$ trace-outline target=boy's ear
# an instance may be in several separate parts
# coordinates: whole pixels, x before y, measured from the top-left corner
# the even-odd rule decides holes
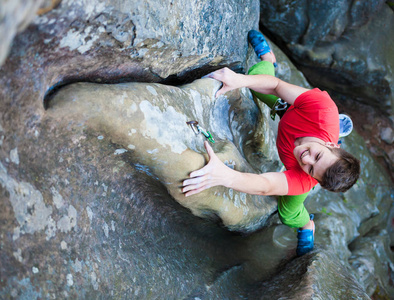
[[[332,142],[327,142],[326,141],[325,146],[333,148],[340,148],[340,145],[338,144],[336,144]]]

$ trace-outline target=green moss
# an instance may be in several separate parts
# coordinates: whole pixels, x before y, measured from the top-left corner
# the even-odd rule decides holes
[[[328,215],[332,215],[332,213],[331,212],[327,212],[327,208],[326,207],[322,207],[321,213]]]
[[[390,300],[389,296],[385,294],[382,294],[382,290],[381,292],[380,287],[378,284],[374,293],[371,298],[374,300]]]

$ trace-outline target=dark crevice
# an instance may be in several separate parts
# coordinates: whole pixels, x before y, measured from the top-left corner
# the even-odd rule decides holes
[[[80,82],[102,84],[114,84],[134,82],[140,82],[157,83],[174,86],[179,86],[193,82],[193,81],[201,78],[209,73],[224,67],[228,67],[236,72],[244,72],[244,71],[240,63],[231,63],[233,64],[212,66],[210,65],[176,74],[171,75],[165,78],[162,78],[158,75],[151,72],[142,77],[141,74],[126,74],[110,75],[105,71],[100,72],[96,70],[93,75],[91,74],[87,74],[83,76],[72,76],[66,77],[52,85],[50,87],[45,93],[43,101],[43,105],[45,110],[49,109],[49,104],[51,100],[56,94],[58,91],[68,85]]]
[[[112,78],[98,77],[94,78],[86,76],[87,77],[67,77],[62,80],[57,82],[48,89],[45,93],[43,103],[45,110],[49,108],[49,104],[51,100],[56,94],[58,91],[68,85],[80,82],[90,83],[103,84],[115,84],[131,82],[141,82],[133,76],[118,77],[118,76]],[[151,82],[156,82],[152,80]]]

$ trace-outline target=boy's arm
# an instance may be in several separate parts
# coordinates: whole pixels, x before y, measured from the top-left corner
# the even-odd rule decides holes
[[[288,186],[286,177],[284,173],[276,172],[265,173],[260,175],[256,174],[238,172],[228,167],[222,162],[221,162],[207,142],[204,144],[209,156],[209,163],[204,167],[191,173],[190,178],[183,181],[183,187],[182,192],[187,196],[193,195],[211,187],[221,185],[242,192],[250,194],[265,195],[286,195],[288,192]]]
[[[298,96],[310,89],[308,89],[285,82],[273,76],[267,75],[245,75],[236,73],[227,68],[223,68],[207,75],[207,77],[221,81],[223,84],[222,88],[216,93],[216,97],[236,88],[246,87],[260,93],[267,94],[271,94],[281,98],[283,100],[292,105]]]

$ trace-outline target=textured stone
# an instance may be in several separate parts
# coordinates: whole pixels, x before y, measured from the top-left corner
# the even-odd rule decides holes
[[[297,66],[306,76],[313,85],[318,86],[335,91],[354,99],[375,106],[385,114],[391,115],[394,105],[393,76],[394,57],[391,50],[394,46],[392,37],[394,33],[394,18],[392,9],[383,0],[377,1],[319,1],[311,0],[283,1],[272,0],[268,1],[261,1],[261,23],[273,39],[290,53]]]
[[[390,182],[370,156],[362,139],[356,134],[347,137],[342,144],[363,161],[363,175],[356,187],[347,193],[336,196],[316,188],[307,201],[308,210],[316,213],[316,251],[300,259],[295,259],[295,232],[280,224],[272,200],[261,197],[247,197],[221,188],[209,190],[188,203],[180,194],[174,182],[182,180],[191,169],[203,165],[202,137],[190,137],[191,131],[184,122],[187,117],[197,117],[216,137],[215,150],[231,165],[258,172],[279,169],[274,143],[276,123],[268,119],[268,109],[260,103],[253,103],[247,90],[235,91],[215,101],[212,96],[219,83],[212,80],[196,80],[224,64],[242,72],[257,60],[246,42],[246,31],[257,27],[259,10],[257,1],[213,1],[209,3],[164,1],[63,1],[59,6],[36,18],[26,30],[16,36],[8,58],[0,70],[0,214],[1,221],[0,298],[116,298],[217,299],[277,297],[300,295],[321,299],[338,298],[364,298],[369,285],[355,281],[355,274],[363,274],[356,265],[352,274],[347,260],[357,248],[346,247],[359,236],[376,236],[373,227],[386,228],[392,207]],[[279,64],[278,77],[308,87],[305,79],[274,45]],[[242,198],[253,210],[244,216]],[[363,247],[363,259],[368,256],[374,248]],[[382,251],[380,257],[384,264],[389,257]],[[249,233],[243,236],[227,229]],[[378,282],[383,275],[379,272],[374,278]]]
[[[348,299],[370,299],[358,282],[355,276],[351,274],[349,267],[339,262],[337,257],[328,251],[324,251],[316,252],[314,251],[304,256],[296,259],[285,266],[285,268],[271,279],[265,282],[254,292],[247,296],[253,299]]]
[[[380,134],[381,139],[388,144],[392,144],[394,141],[394,133],[393,129],[389,127],[386,127],[381,129]]]
[[[391,281],[394,275],[394,268],[392,252],[389,248],[390,242],[385,229],[377,234],[358,238],[349,246],[352,251],[352,255],[349,260],[350,264],[356,272],[368,294],[377,297],[383,297],[386,295],[393,295],[394,291],[394,288]]]
[[[36,15],[36,12],[44,1],[45,0],[14,0],[12,1],[2,1],[1,5],[0,14],[0,38],[1,42],[0,49],[0,65],[2,65],[8,54],[12,42],[14,38],[17,33],[22,31],[29,25]]]
[[[240,171],[255,173],[268,163],[261,159],[259,165],[250,166],[241,155],[257,149],[248,149],[248,144],[253,144],[255,139],[270,130],[264,127],[257,128],[259,113],[257,106],[245,95],[241,96],[239,92],[216,98],[215,93],[220,86],[217,81],[210,79],[202,79],[178,88],[157,84],[127,83],[115,85],[105,85],[86,83],[72,84],[60,90],[51,100],[48,105],[47,116],[42,122],[56,123],[58,127],[83,128],[76,143],[83,142],[87,137],[85,132],[96,132],[102,143],[109,141],[117,145],[114,155],[126,156],[128,161],[141,165],[165,185],[169,192],[179,203],[188,208],[197,216],[219,218],[226,227],[232,230],[248,232],[261,228],[267,219],[276,209],[276,200],[247,194],[220,187],[213,188],[191,197],[187,198],[181,193],[180,184],[181,180],[187,178],[189,173],[204,166],[206,159],[201,155],[206,152],[203,146],[204,138],[202,134],[196,136],[192,129],[185,122],[198,119],[200,126],[210,131],[216,141],[212,146],[222,161],[232,168]],[[58,136],[56,140],[61,143],[62,137]]]

